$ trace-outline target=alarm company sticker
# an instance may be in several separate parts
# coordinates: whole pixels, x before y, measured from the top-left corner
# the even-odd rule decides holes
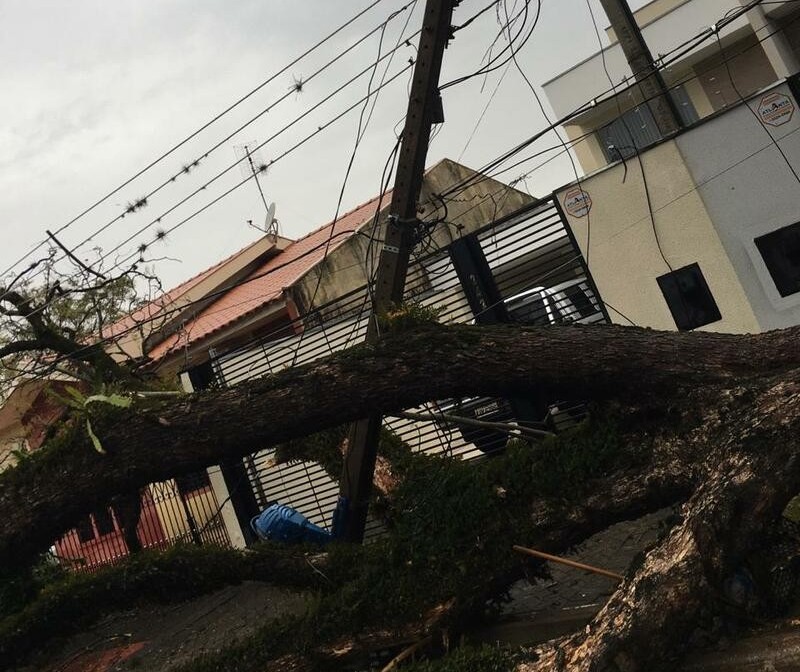
[[[789,97],[781,93],[775,92],[764,96],[761,100],[758,107],[758,114],[763,123],[774,126],[779,126],[788,122],[792,117],[795,110],[794,104]]]
[[[592,206],[592,200],[589,194],[579,187],[573,187],[566,192],[564,196],[564,206],[566,211],[571,215],[577,218],[581,218],[587,216]]]

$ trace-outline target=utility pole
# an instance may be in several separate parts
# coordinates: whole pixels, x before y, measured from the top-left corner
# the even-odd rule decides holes
[[[662,136],[669,135],[678,131],[681,127],[680,115],[661,74],[655,64],[652,56],[626,0],[600,0],[645,100],[654,117]]]
[[[451,36],[452,10],[459,0],[427,0],[393,190],[384,242],[379,258],[373,301],[373,314],[367,330],[366,342],[375,342],[379,337],[377,319],[393,306],[402,303],[409,259],[413,244],[419,196],[422,184],[431,128],[441,110],[438,83],[444,51]],[[333,529],[338,537],[350,542],[359,542],[363,540],[382,420],[379,414],[356,422],[352,431],[341,480],[340,497]]]

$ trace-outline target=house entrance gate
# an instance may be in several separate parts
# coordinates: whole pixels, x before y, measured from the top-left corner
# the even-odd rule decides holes
[[[405,299],[437,311],[441,323],[464,323],[519,322],[544,325],[565,322],[606,322],[608,316],[576,244],[555,201],[551,200],[527,207],[443,248],[429,249],[422,241],[410,266]],[[301,334],[280,338],[266,336],[227,353],[217,355],[212,361],[216,384],[227,386],[276,372],[293,365],[307,363],[363,342],[370,313],[369,290],[365,285],[342,294],[338,299],[317,307],[297,319]],[[277,500],[298,510],[316,524],[328,529],[338,494],[338,467],[309,460],[288,460],[278,449],[257,451],[247,460],[249,481],[260,507]],[[504,445],[503,436],[467,431],[437,422],[387,417],[384,424],[414,451],[471,459]],[[454,414],[489,415],[492,420],[512,421],[524,410],[527,416],[545,408],[543,400],[470,400],[436,400],[412,410],[421,413],[449,410]],[[367,536],[381,530],[378,521],[368,522]]]

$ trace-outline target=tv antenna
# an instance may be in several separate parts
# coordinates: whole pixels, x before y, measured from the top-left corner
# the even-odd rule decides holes
[[[275,204],[267,201],[258,176],[267,172],[267,166],[258,151],[254,151],[249,148],[258,146],[256,139],[244,144],[234,146],[235,155],[239,158],[241,175],[247,178],[252,177],[255,182],[266,211],[266,216],[263,230],[253,224],[251,220],[247,220],[250,225],[263,232],[269,237],[276,239],[278,235],[278,221],[275,217]]]

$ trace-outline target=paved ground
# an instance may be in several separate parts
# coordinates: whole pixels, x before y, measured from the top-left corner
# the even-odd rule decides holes
[[[73,638],[60,650],[44,652],[47,662],[26,668],[25,672],[122,672],[130,670],[166,670],[252,633],[267,620],[304,610],[307,601],[303,595],[250,581],[183,604],[147,608],[109,616],[89,631]],[[473,635],[478,639],[489,642],[502,641],[511,644],[529,644],[569,633],[589,621],[614,590],[613,580],[559,565],[552,565],[550,579],[532,584],[521,581],[512,588],[511,598],[497,623]],[[800,608],[796,608],[792,618],[767,625],[759,631],[735,642],[721,642],[708,651],[693,654],[680,669],[686,672],[779,672],[800,671]],[[569,557],[622,574],[640,552],[655,542],[670,511],[664,510],[639,520],[616,525],[589,539]]]
[[[238,586],[229,587],[192,601],[174,605],[152,607],[110,615],[87,632],[72,637],[59,652],[44,652],[48,661],[28,667],[25,671],[42,670],[49,672],[113,672],[130,670],[163,671],[206,652],[213,652],[232,641],[250,634],[266,621],[292,613],[303,613],[307,599],[301,594],[254,582],[246,582]]]
[[[616,581],[561,565],[549,563],[551,579],[531,584],[527,581],[519,581],[511,590],[511,602],[503,608],[503,615],[512,618],[532,617],[562,610],[573,610],[592,605],[602,605],[616,588]],[[590,538],[566,557],[620,574],[624,574],[635,557],[657,540],[660,526],[667,516],[671,513],[671,509],[665,509],[637,520],[617,524]]]

